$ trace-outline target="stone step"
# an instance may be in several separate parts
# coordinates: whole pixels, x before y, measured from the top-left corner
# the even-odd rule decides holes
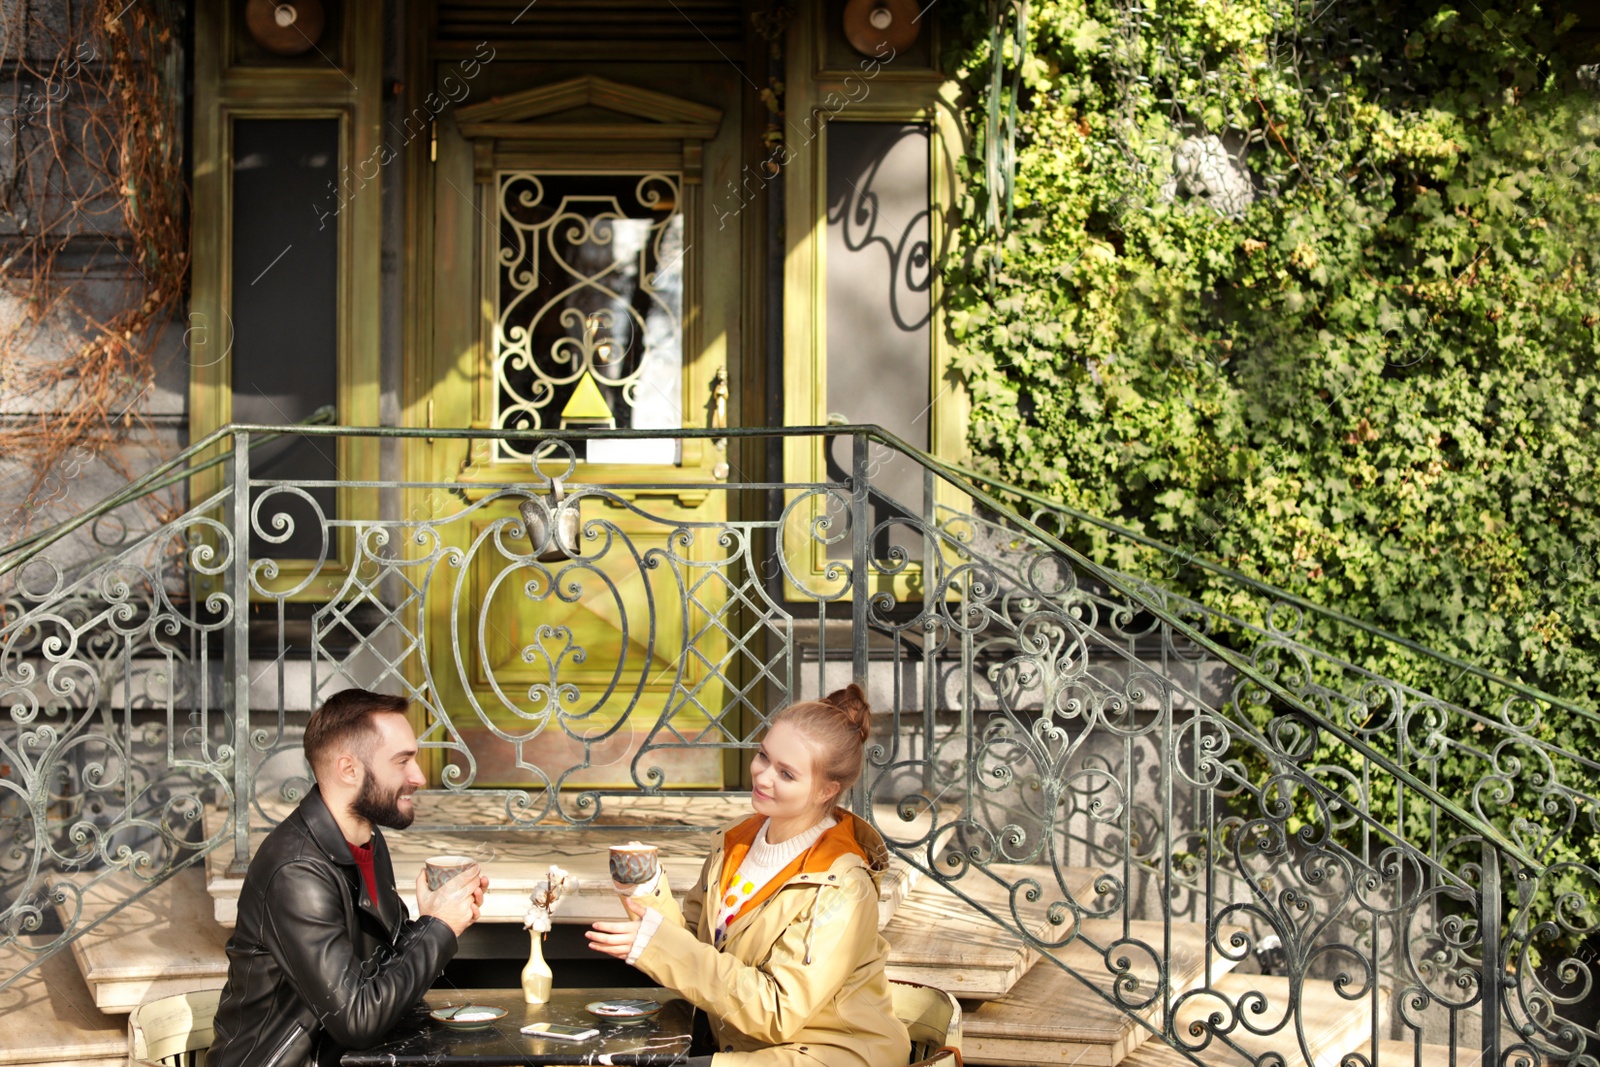
[[[0,1065],[7,1067],[125,1067],[129,1048],[124,1020],[99,1011],[70,953],[63,949],[0,991],[0,1019],[4,1019],[4,1038],[0,1040]],[[24,935],[18,944],[0,946],[0,976],[11,976],[25,966],[53,939],[46,936]]]
[[[479,918],[484,923],[522,924],[534,885],[545,878],[550,864],[558,864],[577,879],[577,890],[564,897],[554,915],[555,922],[586,925],[597,920],[623,918],[626,912],[611,887],[608,865],[608,846],[638,840],[660,846],[661,863],[680,902],[685,888],[696,881],[705,858],[719,843],[719,829],[684,830],[680,827],[719,827],[751,813],[745,798],[679,796],[628,798],[626,811],[617,813],[628,824],[620,829],[601,825],[580,829],[558,824],[529,828],[507,828],[503,823],[503,800],[464,794],[451,797],[428,796],[423,817],[457,827],[447,831],[427,830],[385,831],[400,896],[415,916],[415,881],[426,857],[444,854],[484,855],[483,868],[491,881]],[[229,870],[234,854],[231,840],[208,855],[206,887],[214,902],[214,921],[230,929],[235,923],[243,876]],[[893,858],[880,886],[879,928],[885,926],[920,877],[920,872]],[[221,830],[226,814],[214,808],[207,812],[208,836]],[[878,814],[881,825],[901,827],[893,808],[886,807]],[[915,837],[916,823],[907,823],[904,835]]]
[[[1115,1067],[1150,1037],[1151,1031],[1129,1016],[1116,1002],[1136,1007],[1138,1015],[1159,1029],[1163,1004],[1151,998],[1160,980],[1155,956],[1138,945],[1163,953],[1163,925],[1158,922],[1132,922],[1125,935],[1121,920],[1085,920],[1078,940],[1051,952],[1053,959],[1072,968],[1081,979],[1049,959],[1040,959],[1005,997],[974,1006],[963,1014],[963,1053],[968,1062],[999,1065],[1069,1064],[1085,1067]],[[1204,929],[1197,924],[1173,924],[1168,973],[1172,988],[1180,993],[1200,984],[1207,969]],[[1128,958],[1128,984],[1116,989],[1117,976],[1109,972],[1102,949],[1118,944],[1113,959]],[[1214,982],[1223,978],[1233,962],[1212,951],[1208,970]]]
[[[70,944],[82,982],[87,982],[97,1009],[108,1014],[127,1014],[146,1000],[183,992],[222,988],[227,973],[225,948],[228,932],[214,922],[203,871],[197,866],[180,871],[152,888],[128,875],[116,875],[86,887],[80,900],[56,905],[64,924],[72,921],[72,912],[81,907],[77,924],[95,926]],[[126,903],[143,889],[144,895]]]
[[[1253,1033],[1237,1024],[1228,1036],[1244,1053],[1224,1045],[1220,1036],[1212,1036],[1208,1047],[1197,1052],[1198,1059],[1209,1067],[1245,1067],[1267,1053],[1281,1054],[1288,1067],[1340,1067],[1346,1052],[1367,1047],[1374,1025],[1370,996],[1354,1001],[1343,998],[1331,981],[1308,980],[1303,983],[1300,1010],[1309,1056],[1301,1050],[1292,1019],[1287,1023],[1290,981],[1287,977],[1229,973],[1214,980],[1210,987],[1219,995],[1195,995],[1178,1007],[1174,1029],[1196,1046],[1203,1039],[1191,1036],[1189,1026],[1202,1025],[1211,1013],[1220,1013],[1225,1025],[1235,1017],[1233,1005],[1254,991],[1266,998],[1267,1011],[1247,1016],[1250,1026],[1266,1033]],[[1122,1061],[1123,1067],[1194,1067],[1192,1061],[1158,1039],[1150,1041]],[[1387,1016],[1388,991],[1380,991],[1377,1025],[1381,1033]],[[1422,1060],[1432,1067],[1435,1061]]]
[[[890,945],[888,972],[890,979],[932,985],[962,999],[991,1000],[1006,995],[1037,961],[1038,952],[967,901],[975,901],[1006,921],[1022,923],[1036,938],[1058,942],[1068,931],[1050,923],[1046,912],[1051,902],[1062,899],[1062,886],[1077,902],[1090,902],[1095,895],[1092,885],[1101,872],[1090,868],[1064,868],[1059,879],[1047,865],[996,865],[990,868],[1000,882],[973,871],[954,885],[965,898],[926,876],[906,898],[882,933]],[[1019,898],[1015,915],[1007,885],[1029,878],[1053,890],[1034,906]]]

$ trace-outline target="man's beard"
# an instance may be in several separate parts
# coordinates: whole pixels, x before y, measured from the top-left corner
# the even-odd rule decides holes
[[[414,821],[415,812],[402,811],[398,805],[404,786],[398,786],[388,792],[382,791],[376,783],[371,768],[363,764],[365,773],[357,795],[350,806],[351,813],[380,827],[399,830],[407,828]]]

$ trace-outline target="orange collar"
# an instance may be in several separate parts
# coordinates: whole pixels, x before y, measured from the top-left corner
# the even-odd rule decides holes
[[[839,821],[773,877],[743,904],[729,924],[769,898],[790,879],[801,873],[818,873],[828,870],[840,856],[853,853],[870,863],[870,859],[854,833],[854,816],[838,809],[834,814]],[[757,837],[766,817],[756,814],[729,829],[725,835],[724,860],[720,881],[719,901],[725,899],[740,867]]]

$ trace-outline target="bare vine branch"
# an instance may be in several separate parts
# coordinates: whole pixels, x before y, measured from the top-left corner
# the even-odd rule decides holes
[[[130,472],[120,450],[136,428],[150,439],[141,404],[154,381],[153,352],[181,306],[189,263],[179,109],[183,70],[178,14],[166,0],[94,0],[86,5],[12,6],[0,52],[0,67],[12,73],[14,107],[8,123],[9,158],[0,159],[0,204],[9,232],[0,262],[0,287],[11,312],[0,327],[0,392],[32,400],[33,414],[0,429],[0,453],[25,463],[32,478],[18,513],[0,519],[0,528],[25,530],[49,499],[53,473],[72,455],[93,454],[124,476]]]

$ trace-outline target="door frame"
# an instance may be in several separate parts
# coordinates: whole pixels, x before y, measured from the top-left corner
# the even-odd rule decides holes
[[[489,422],[481,403],[469,406],[438,394],[432,384],[452,373],[472,381],[486,362],[484,320],[493,315],[476,249],[488,228],[480,179],[496,170],[495,156],[557,170],[600,170],[594,163],[619,130],[556,131],[539,128],[539,111],[578,90],[567,84],[581,73],[613,74],[599,64],[529,64],[519,59],[486,62],[468,97],[439,111],[427,136],[407,145],[403,417],[410,427],[485,425]],[[761,256],[750,261],[751,229],[759,249],[765,213],[754,211],[731,227],[708,225],[702,188],[737,173],[750,134],[748,101],[733,89],[738,105],[712,132],[704,129],[712,109],[680,100],[677,114],[661,87],[629,89],[621,80],[631,68],[618,67],[609,86],[590,86],[589,98],[660,125],[650,137],[631,124],[632,156],[617,158],[613,169],[635,172],[643,165],[681,172],[687,240],[703,246],[686,248],[685,292],[701,294],[684,305],[684,401],[686,425],[710,390],[712,376],[723,367],[734,386],[727,413],[729,425],[741,422],[741,386],[758,360],[740,359],[743,338],[750,336],[749,309],[765,297]],[[461,442],[410,438],[401,449],[401,467],[408,482],[466,481],[480,483],[484,495],[507,483],[533,480],[529,467],[503,463],[497,473],[481,443],[470,450]],[[687,442],[677,468],[648,467],[650,483],[633,492],[652,511],[696,508],[709,494],[696,486],[727,475],[724,455],[704,440]],[[408,62],[421,67],[407,82],[440,93],[445,72],[460,57],[434,50],[426,39],[412,41]],[[705,262],[737,263],[745,285],[709,288],[701,284]],[[584,481],[620,481],[642,468],[595,465],[582,468]],[[744,754],[729,748],[723,758],[723,788],[734,788],[744,774]],[[424,488],[405,493],[405,514],[424,517],[439,499]],[[722,64],[686,63],[679,69],[710,68],[726,81],[735,81]],[[741,493],[725,494],[728,519],[738,519]],[[440,771],[443,754],[432,749],[430,774]],[[429,612],[450,611],[447,598],[437,597]],[[434,635],[445,629],[430,615],[427,628]],[[447,666],[434,658],[436,684]],[[495,129],[510,122],[520,129]]]
[[[380,116],[383,25],[380,5],[345,5],[338,40],[326,43],[319,64],[239,62],[236,53],[241,7],[202,3],[195,10],[192,215],[189,322],[185,334],[189,365],[188,423],[191,441],[232,422],[232,135],[234,119],[333,118],[339,121],[341,188],[330,193],[338,225],[337,422],[342,425],[379,425],[379,389],[381,265],[377,256],[358,254],[358,249],[377,248],[381,240],[382,210],[377,182],[365,180],[362,165],[376,162],[381,146]],[[339,528],[319,569],[312,559],[281,559],[274,575],[254,574],[252,581],[289,601],[322,602],[337,594],[347,580],[356,549],[352,530]],[[379,442],[370,438],[342,437],[332,441],[341,480],[370,483],[379,477]],[[362,485],[337,490],[337,515],[377,515],[378,491]],[[228,483],[225,466],[196,472],[189,480],[189,500],[202,501]],[[197,575],[194,593],[200,600],[222,587],[222,575]]]

